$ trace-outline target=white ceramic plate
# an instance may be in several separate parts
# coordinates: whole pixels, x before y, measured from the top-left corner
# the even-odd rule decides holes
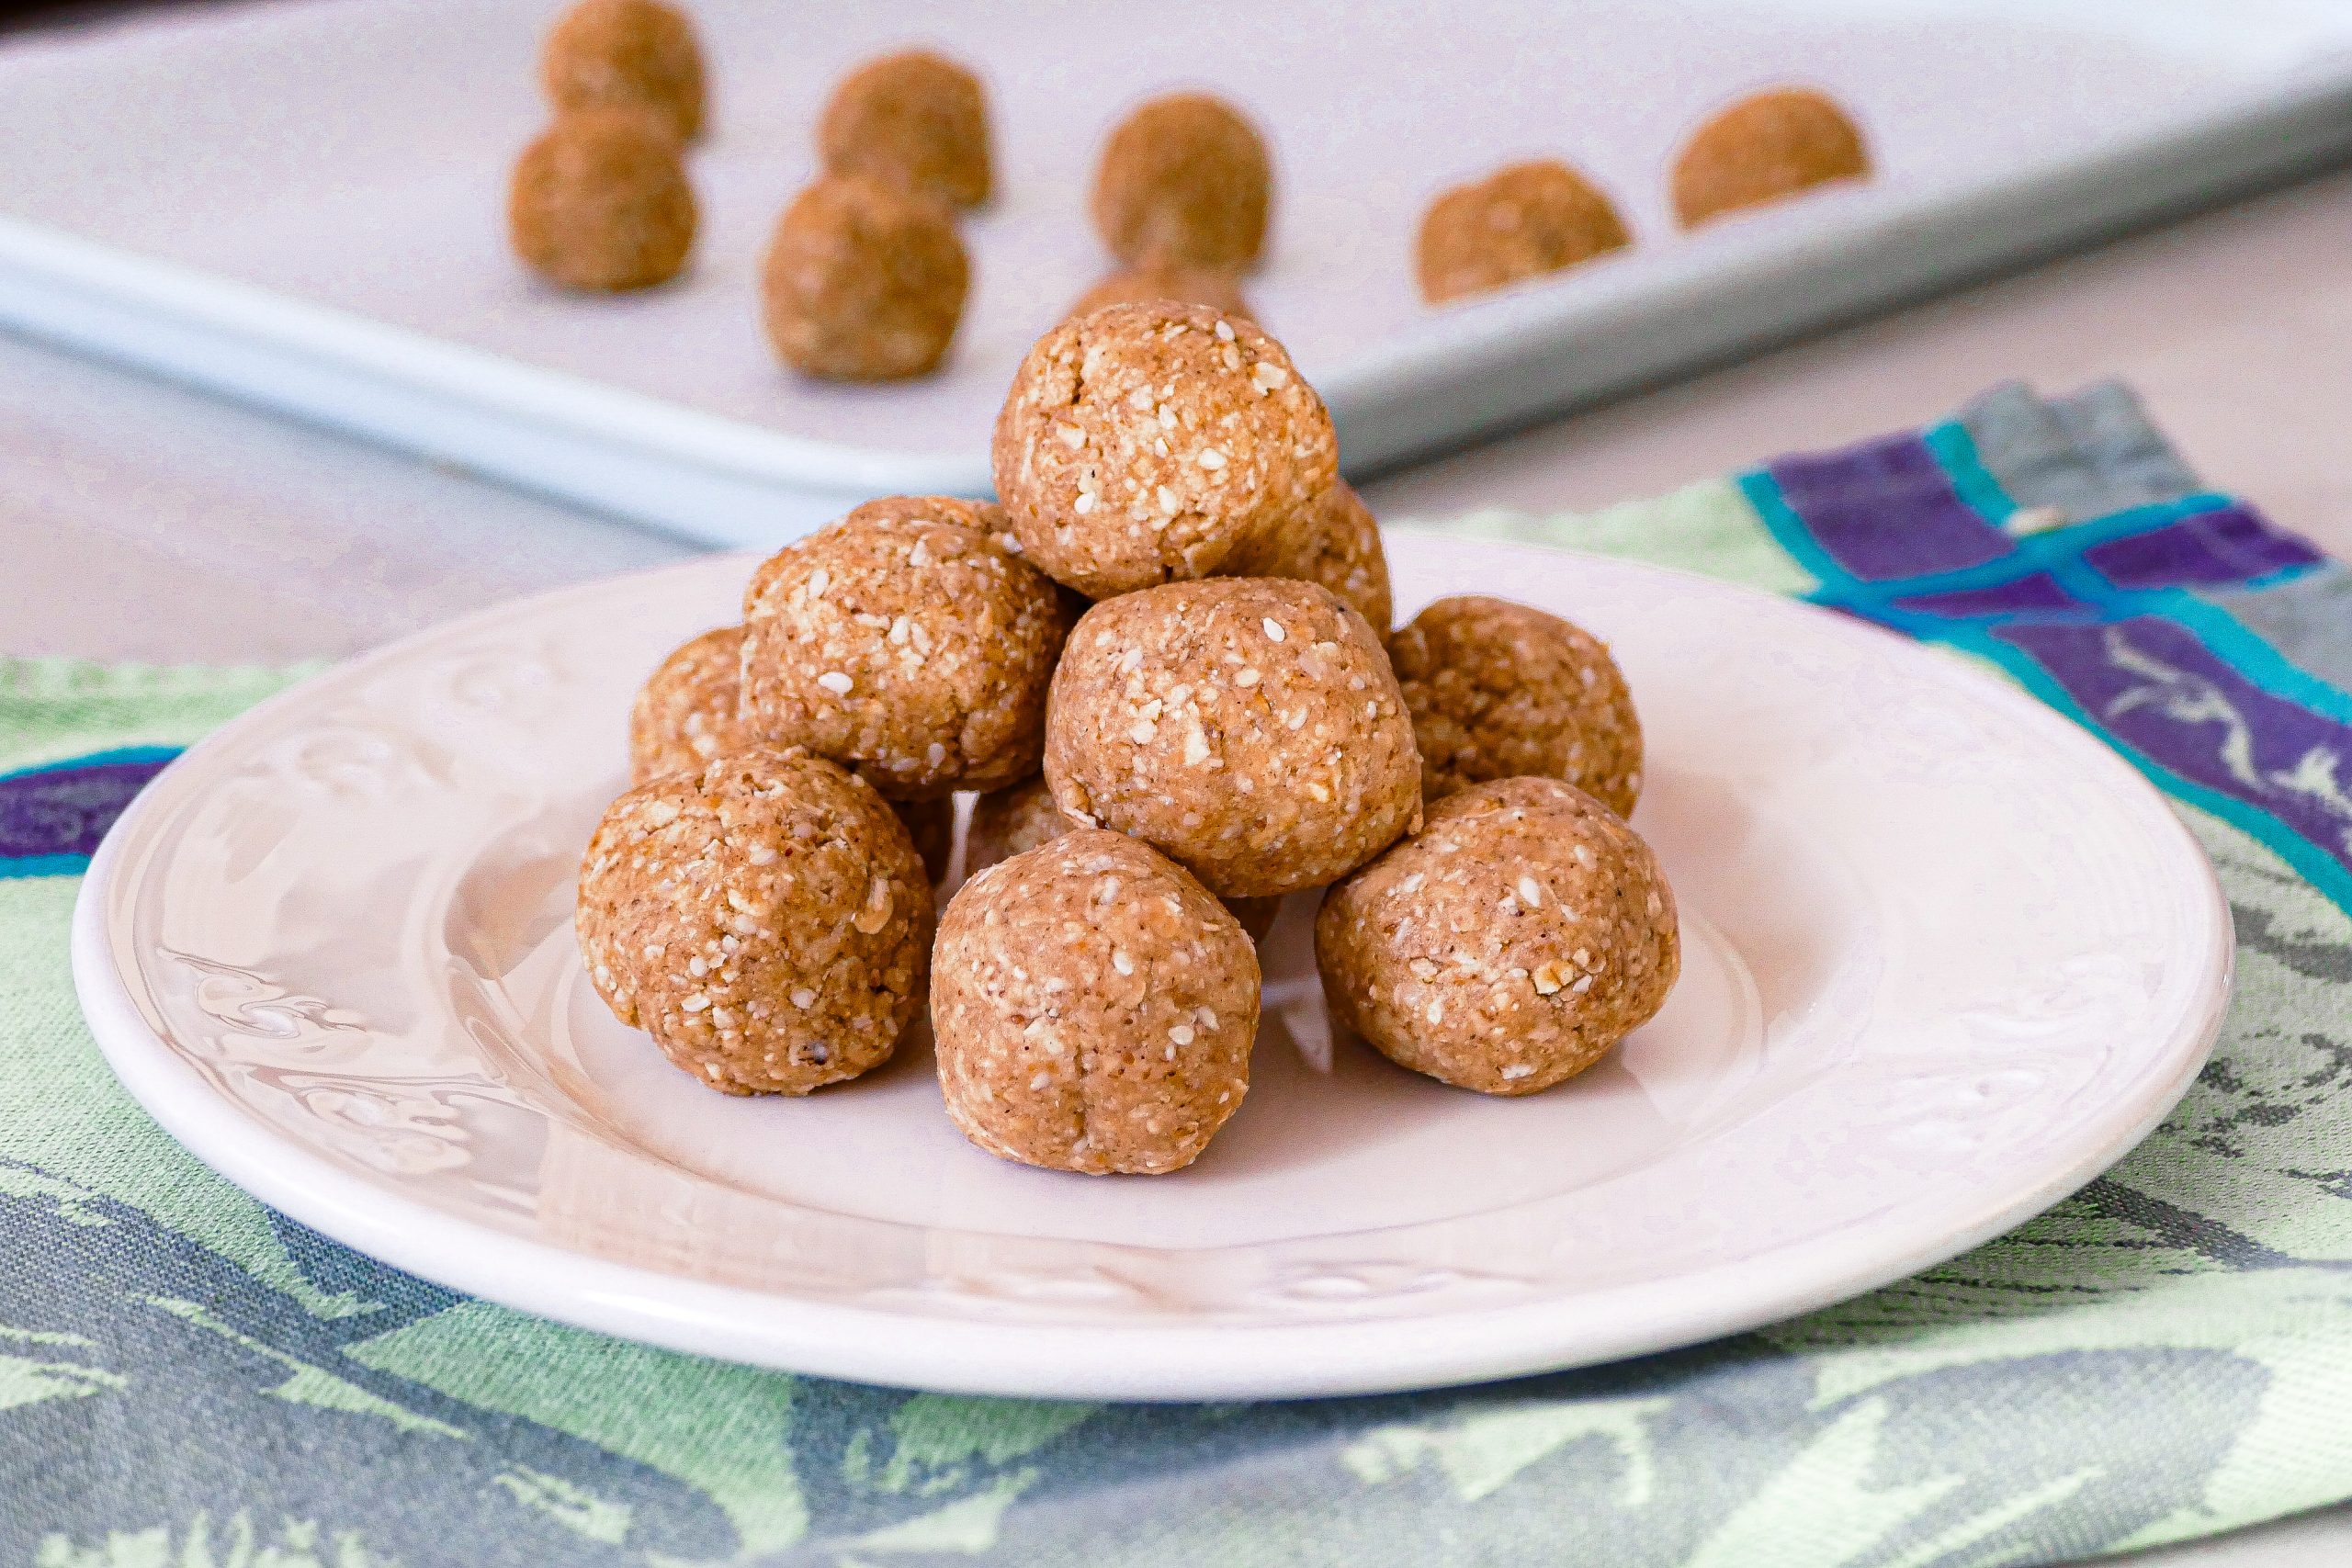
[[[948,1122],[922,1048],[862,1081],[799,1101],[729,1100],[704,1089],[607,1015],[583,979],[570,929],[577,852],[624,774],[623,717],[635,683],[671,644],[732,614],[749,562],[721,558],[526,601],[422,635],[313,681],[220,730],[164,772],[104,841],[75,915],[74,968],[94,1031],[122,1080],[169,1130],[231,1179],[305,1224],[428,1279],[571,1322],[716,1356],[869,1381],[1010,1394],[1204,1399],[1388,1390],[1556,1368],[1696,1341],[1833,1302],[1993,1236],[2090,1179],[2149,1130],[2190,1082],[2217,1029],[2232,958],[2228,914],[2205,857],[2160,797],[2120,760],[2029,697],[1957,660],[1821,611],[1670,572],[1521,547],[1400,533],[1391,547],[1404,611],[1442,593],[1496,590],[1577,618],[1615,644],[1649,733],[1648,788],[1634,819],[1661,853],[1683,908],[1686,973],[1664,1012],[1597,1069],[1544,1096],[1494,1101],[1414,1077],[1343,1039],[1327,1075],[1270,1021],[1244,1107],[1195,1168],[1163,1179],[1090,1179],[1012,1167],[969,1147]],[[1272,984],[1310,976],[1300,898],[1271,940]]]
[[[986,433],[1019,357],[1103,265],[1082,210],[1101,136],[1137,98],[1176,85],[1208,85],[1242,101],[1266,126],[1280,168],[1275,234],[1250,298],[1334,410],[1351,471],[1364,471],[2337,157],[2352,148],[2352,9],[2335,0],[1174,0],[1147,7],[1092,0],[901,0],[888,6],[693,0],[714,73],[714,131],[692,160],[706,220],[695,267],[674,286],[622,299],[585,300],[534,286],[506,253],[501,218],[510,162],[544,119],[533,60],[554,0],[284,0],[0,51],[0,321],[693,535],[741,544],[781,541],[876,493],[987,491]],[[940,377],[891,388],[821,386],[780,372],[755,322],[757,258],[777,211],[809,175],[808,126],[848,63],[917,39],[973,61],[993,91],[1001,196],[966,224],[977,281],[955,351]],[[1431,310],[1415,294],[1409,258],[1420,212],[1435,191],[1514,159],[1550,153],[1579,164],[1620,202],[1639,240],[1625,253],[1482,301]],[[1792,76],[1822,84],[1852,107],[1872,141],[1877,177],[1683,235],[1665,209],[1671,155],[1700,119],[1732,96]]]

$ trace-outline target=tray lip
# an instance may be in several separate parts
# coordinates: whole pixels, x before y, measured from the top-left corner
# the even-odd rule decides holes
[[[74,985],[92,1033],[119,1080],[164,1129],[219,1174],[258,1201],[377,1259],[461,1292],[558,1321],[677,1350],[806,1374],[965,1394],[1169,1402],[1313,1397],[1403,1392],[1555,1371],[1679,1348],[1756,1328],[1862,1294],[1951,1258],[2009,1230],[2095,1179],[2162,1122],[2208,1061],[2231,996],[2236,944],[2227,900],[2211,860],[2161,793],[2125,760],[2030,694],[1958,660],[1939,670],[2025,718],[2125,795],[2156,807],[2196,878],[2208,941],[2200,1005],[2149,1057],[2172,1064],[2130,1100],[2106,1106],[2073,1158],[1977,1204],[1970,1220],[1893,1251],[1857,1243],[1854,1228],[1664,1280],[1647,1280],[1513,1306],[1451,1312],[1436,1322],[1411,1317],[1327,1324],[1120,1327],[935,1318],[717,1284],[592,1257],[490,1227],[373,1183],[296,1143],[255,1136],[256,1123],[153,1036],[117,959],[112,927],[130,846],[149,816],[170,810],[171,782],[198,758],[226,750],[324,680],[354,677],[442,637],[463,635],[516,611],[597,594],[630,579],[711,571],[738,555],[697,559],[525,597],[419,631],[289,687],[199,740],[139,795],[100,844],[74,905],[70,949]],[[1833,635],[1915,656],[1928,651],[1896,634],[1774,595],[1675,569],[1600,558],[1585,558],[1671,581],[1678,591],[1766,600],[1792,614],[1819,615]],[[1461,544],[1506,554],[1550,547],[1466,538]]]
[[[2017,215],[2074,208],[2065,193],[2124,180],[2158,178],[2161,192],[2134,197],[2109,217],[2041,224],[2028,240],[1962,241],[1962,256],[1825,313],[1794,312],[1800,331],[1928,292],[2149,215],[2241,189],[2352,150],[2352,45],[2320,46],[2283,68],[2234,80],[2183,118],[2086,141],[2011,171],[1892,194],[1884,186],[1831,189],[1592,265],[1429,312],[1315,377],[1341,429],[1401,407],[1423,407],[1482,377],[1586,343],[1624,342],[1733,293],[1783,296],[1825,265],[1894,254],[1929,234],[2023,234]],[[648,460],[781,489],[864,496],[889,492],[989,495],[993,482],[984,438],[967,452],[907,450],[821,440],[633,390],[0,213],[0,276],[269,351],[337,378],[354,394],[389,391],[435,400],[445,410],[552,432]],[[1553,389],[1406,441],[1377,430],[1374,451],[1350,453],[1350,472],[1380,466],[1703,362],[1706,355],[1678,350],[1664,363],[1584,390]],[[2196,167],[2200,150],[2269,134],[2278,146],[2240,155],[2222,175]],[[40,334],[45,326],[41,307],[0,303],[0,321]],[[257,398],[296,414],[326,412],[316,390]],[[138,360],[137,346],[115,334],[103,352]],[[1753,328],[1735,336],[1760,343],[1777,334]],[[246,0],[251,13],[275,9],[274,0]]]

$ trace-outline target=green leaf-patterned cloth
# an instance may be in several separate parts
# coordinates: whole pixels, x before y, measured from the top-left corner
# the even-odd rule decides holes
[[[1609,1564],[1612,1568],[1959,1568],[2043,1562],[2208,1532],[2352,1496],[2352,573],[2196,480],[2118,387],[2055,401],[2001,388],[1946,423],[1581,517],[1474,516],[1454,527],[1668,563],[1827,604],[1990,662],[2104,737],[2168,791],[2222,869],[2242,947],[2239,987],[2215,1061],[2162,1131],[2088,1189],[2005,1239],[1849,1305],[1684,1353],[1465,1390],[1284,1404],[1158,1407],[981,1400],[884,1390],[708,1363],[545,1323],[402,1276],[289,1223],[226,1185],[159,1132],[114,1084],[82,1025],[68,976],[67,915],[96,835],[174,750],[288,679],[285,672],[166,671],[0,660],[0,1562],[51,1568],[345,1568],[690,1562],[1127,1564]]]

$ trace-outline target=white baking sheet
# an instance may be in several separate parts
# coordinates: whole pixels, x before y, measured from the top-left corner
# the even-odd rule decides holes
[[[1611,0],[1608,3],[1306,4],[783,6],[762,0],[695,4],[715,81],[715,135],[693,157],[707,222],[691,275],[634,299],[581,299],[536,286],[504,252],[502,195],[510,159],[542,122],[532,62],[550,6],[500,0],[272,0],[216,15],[0,52],[0,320],[692,534],[747,541],[795,531],[861,494],[893,489],[985,490],[987,429],[1019,355],[1103,267],[1083,210],[1101,134],[1135,99],[1176,85],[1207,85],[1241,101],[1268,129],[1278,157],[1278,214],[1271,260],[1250,293],[1340,415],[1346,460],[1358,472],[2226,188],[2338,155],[2352,140],[2352,6],[2270,0],[1941,5],[1890,0]],[[756,325],[756,258],[775,213],[810,173],[807,130],[832,81],[857,58],[920,39],[970,60],[991,83],[1002,196],[967,227],[977,282],[948,370],[923,383],[871,389],[818,385],[779,369]],[[1431,310],[1413,292],[1410,243],[1430,193],[1508,159],[1552,152],[1584,166],[1618,197],[1638,235],[1634,251],[1482,304]],[[1856,109],[1880,161],[1880,178],[1683,237],[1664,213],[1665,168],[1691,124],[1730,96],[1792,78],[1822,84]]]

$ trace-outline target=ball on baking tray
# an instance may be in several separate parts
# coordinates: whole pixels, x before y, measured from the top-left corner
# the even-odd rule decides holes
[[[652,287],[674,276],[685,265],[697,231],[697,208],[674,134],[664,125],[634,109],[597,109],[563,114],[524,151],[512,175],[508,210],[510,241],[517,255],[537,274],[562,288],[587,292],[619,292]]]
[[[1626,246],[1631,241],[1625,224],[1608,197],[1582,175],[1556,160],[1520,163],[1441,193],[1427,209],[1418,236],[1417,270],[1422,297],[1431,303],[1489,291],[1519,280],[1559,271]]]
[[[1643,759],[1643,734],[1626,682],[1604,644],[1569,621],[1531,607],[1486,596],[1456,596],[1434,602],[1389,639],[1389,651],[1411,718],[1421,761],[1423,798],[1432,802],[1473,784],[1521,775],[1544,775],[1573,784],[1621,816],[1630,816],[1640,790]]]
[[[1574,787],[1552,779],[1516,778],[1473,785],[1429,807],[1424,828],[1329,890],[1317,919],[1317,960],[1334,1016],[1397,1064],[1462,1088],[1505,1096],[1533,1093],[1581,1072],[1661,1008],[1679,971],[1679,942],[1674,898],[1650,847],[1618,816]]]
[[[930,1000],[940,1078],[950,1117],[978,1146],[1012,1161],[1080,1173],[1166,1173],[1192,1163],[1243,1100],[1258,1015],[1261,976],[1252,944],[1229,912],[1191,875],[1144,844],[1118,833],[1080,828],[980,872],[951,901],[940,928]]]
[[[993,538],[1000,521],[992,505],[944,497],[896,497],[862,504],[839,522],[771,557],[754,574],[745,596],[742,711],[749,732],[772,743],[797,744],[853,767],[892,798],[918,800],[1016,783],[1040,765],[1047,688],[1070,624],[1064,600],[1050,579]]]
[[[901,186],[954,208],[972,208],[988,200],[992,181],[986,92],[970,70],[932,51],[913,49],[865,62],[842,79],[820,114],[815,136],[822,166],[832,175],[865,176]]]
[[[1056,800],[1069,815],[1143,839],[1187,867],[1220,897],[1269,897],[1331,882],[1378,852],[1419,819],[1420,769],[1404,702],[1379,639],[1363,618],[1317,584],[1274,579],[1223,578],[1166,586],[1101,602],[1080,619],[1052,682],[1044,769]]]
[[[1672,200],[1679,223],[1687,229],[1733,212],[1781,200],[1823,184],[1867,178],[1870,157],[1859,128],[1843,108],[1823,92],[1805,87],[1781,87],[1753,95],[1723,109],[1702,125],[1679,153],[1671,175]]]
[[[1327,491],[1338,473],[1336,440],[1328,412],[1277,344],[1250,324],[1206,309],[1159,302],[1114,306],[1060,324],[1039,340],[1020,367],[996,424],[992,455],[997,491],[1026,557],[1058,581],[1094,599],[1217,572],[1235,554]]]
[[[559,114],[584,109],[630,108],[655,117],[681,141],[693,141],[703,129],[705,104],[704,65],[692,24],[684,13],[659,0],[580,0],[559,17],[545,39],[540,64],[542,86]]]
[[[1262,137],[1237,108],[1211,94],[1190,92],[1163,96],[1139,106],[1110,134],[1100,158],[1091,200],[1097,232],[1112,254],[1127,264],[1240,270],[1254,265],[1262,251],[1272,199],[1271,161]]]
[[[1103,277],[1073,302],[1065,319],[1073,319],[1112,305],[1165,302],[1206,307],[1234,319],[1253,320],[1253,316],[1240,288],[1238,275],[1230,270],[1168,265],[1123,267]]]
[[[800,753],[755,749],[724,757],[699,773],[665,773],[620,795],[597,826],[582,868],[575,924],[584,964],[596,990],[621,1022],[645,1030],[674,1065],[728,1094],[802,1093],[866,1072],[889,1057],[919,1007],[934,919],[930,882],[904,826],[870,785],[830,762]]]
[[[969,280],[969,261],[947,210],[931,198],[880,179],[825,175],[802,190],[779,217],[763,260],[762,276],[763,321],[772,345],[786,365],[813,378],[850,381],[890,381],[927,375],[944,358],[962,314]]]

